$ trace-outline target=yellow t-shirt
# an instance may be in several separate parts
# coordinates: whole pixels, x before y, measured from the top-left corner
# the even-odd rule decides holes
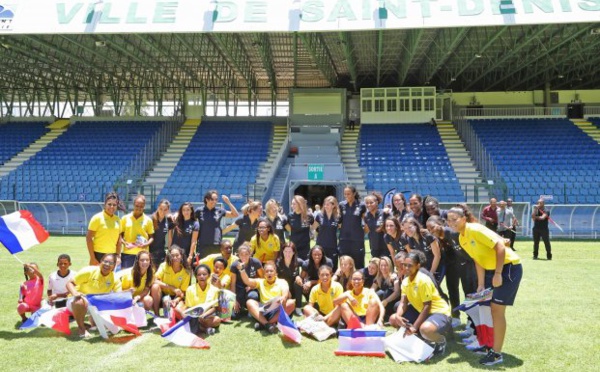
[[[496,270],[496,252],[494,248],[498,241],[502,242],[503,238],[479,223],[466,223],[465,232],[459,236],[459,241],[462,248],[471,256],[474,261],[486,270]],[[504,264],[512,263],[513,264],[520,264],[520,257],[510,248],[506,248]]]
[[[225,289],[229,289],[231,282],[231,276],[227,274],[226,275],[223,271],[219,277],[219,279],[223,288]]]
[[[149,240],[150,236],[154,234],[154,227],[153,222],[149,217],[144,214],[138,218],[133,217],[133,212],[126,215],[121,219],[120,224],[121,231],[123,234],[124,240],[129,243],[135,243],[139,236],[145,240]],[[143,250],[148,251],[148,248],[143,249],[138,247],[130,249],[123,247],[122,254],[135,255]]]
[[[410,277],[405,277],[401,286],[401,292],[406,295],[409,302],[418,312],[422,312],[424,306],[424,302],[431,302],[431,307],[430,314],[438,313],[450,316],[451,313],[449,305],[442,299],[434,284],[428,276],[418,271],[414,281],[410,281]]]
[[[222,257],[222,255],[220,254],[211,254],[201,259],[199,263],[201,264],[205,264],[209,266],[212,273],[214,270],[214,260],[218,257]],[[232,254],[228,260],[227,261],[227,266],[224,270],[223,273],[228,275],[232,275],[230,269],[233,263],[238,260],[238,257]]]
[[[352,290],[348,291],[353,298],[357,300],[357,305],[352,305],[351,301],[347,301],[350,306],[357,316],[365,316],[369,305],[369,301],[377,299],[377,296],[375,292],[369,288],[363,288],[362,292],[356,296]]]
[[[82,294],[99,294],[120,291],[121,287],[120,281],[116,280],[113,271],[106,276],[101,275],[101,268],[98,266],[88,266],[78,271],[77,275],[73,278],[75,283],[77,291]]]
[[[190,284],[191,277],[189,272],[182,268],[177,274],[173,271],[172,267],[168,266],[165,262],[160,265],[156,274],[156,278],[157,278],[162,282],[166,284],[177,288],[184,292],[186,291]],[[172,296],[176,293],[168,288],[163,290],[163,292]]]
[[[185,303],[186,307],[190,308],[210,301],[217,300],[219,295],[219,289],[213,286],[208,282],[204,292],[197,283],[196,284],[187,288],[185,296]]]
[[[258,282],[257,290],[258,290],[260,297],[260,302],[264,304],[277,297],[282,295],[284,289],[288,289],[288,285],[286,281],[282,279],[276,279],[274,283],[269,284],[266,279],[256,278],[258,279],[253,279]]]
[[[342,286],[339,282],[332,281],[330,288],[326,293],[321,289],[321,285],[320,283],[313,287],[311,290],[309,298],[309,303],[314,304],[318,304],[320,312],[326,315],[330,313],[334,309],[334,305],[333,300],[343,294],[344,291]]]
[[[280,242],[279,237],[273,234],[270,234],[266,242],[254,235],[251,240],[251,249],[254,257],[258,259],[262,263],[269,261],[273,261],[277,258],[277,253],[280,249]]]
[[[116,253],[116,247],[119,240],[120,232],[120,219],[116,214],[111,217],[103,211],[93,216],[88,225],[88,230],[96,232],[95,233],[93,240],[94,251],[100,253]]]
[[[146,287],[147,273],[143,275],[140,281],[140,285],[134,288],[133,272],[129,270],[129,272],[121,277],[121,286],[123,291],[131,289],[134,289],[132,296],[134,297],[140,295],[144,291]]]

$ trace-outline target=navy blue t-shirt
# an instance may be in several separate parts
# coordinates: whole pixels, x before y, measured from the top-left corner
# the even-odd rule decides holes
[[[319,225],[317,239],[315,244],[319,245],[329,252],[333,250],[337,249],[338,244],[337,243],[338,219],[332,215],[331,218],[328,218],[326,213],[322,211],[316,215],[315,219]]]
[[[307,253],[310,246],[310,228],[314,221],[314,217],[310,214],[307,215],[307,221],[302,221],[302,216],[293,212],[288,215],[287,222],[285,223],[291,227],[290,241],[294,243],[299,253],[302,251],[303,255]]]
[[[309,280],[319,280],[318,270],[320,266],[321,266],[325,265],[330,267],[333,268],[333,263],[331,259],[326,257],[323,257],[320,264],[319,263],[319,267],[315,267],[310,260],[310,259],[304,261],[303,265],[302,266],[302,270],[307,273],[307,276]]]
[[[363,217],[366,212],[366,207],[364,203],[360,203],[356,200],[352,205],[348,205],[348,201],[344,201],[339,204],[340,214],[340,224],[342,225],[340,231],[340,240],[345,240],[360,241],[364,240],[364,231],[362,227],[362,221]]]
[[[389,255],[389,251],[386,244],[387,244],[384,240],[384,232],[377,232],[383,226],[384,222],[387,217],[387,214],[384,214],[382,210],[377,210],[374,216],[371,212],[367,212],[364,217],[365,224],[368,226],[369,230],[368,236],[370,245],[371,252],[374,252],[381,255],[382,254],[387,256]]]
[[[193,232],[199,230],[199,226],[198,221],[192,220],[191,218],[188,220],[183,220],[183,227],[180,234],[175,226],[173,229],[172,245],[177,245],[183,249],[186,255],[189,255],[192,241],[192,236]]]
[[[369,274],[368,267],[369,266],[366,267],[359,270],[363,273],[364,279],[364,288],[371,288],[375,280],[376,275],[373,275]]]
[[[164,216],[163,220],[157,221],[157,226],[155,230],[153,242],[150,244],[149,249],[150,252],[164,252],[166,244],[166,239],[170,226],[169,221],[170,217]]]
[[[233,222],[239,227],[239,231],[233,244],[233,249],[235,250],[245,242],[250,242],[253,235],[256,234],[259,220],[257,218],[253,223],[248,215],[243,216],[238,218]]]
[[[408,244],[412,250],[417,250],[422,251],[425,255],[427,259],[426,263],[423,267],[430,271],[434,257],[431,245],[436,239],[432,234],[427,233],[421,237],[420,242],[411,237],[408,238]],[[438,267],[440,267],[441,261]]]
[[[277,235],[280,241],[281,246],[282,246],[286,243],[285,236],[285,226],[287,222],[287,217],[282,215],[277,214],[275,218],[272,220],[266,215],[262,216],[265,218],[271,223],[273,230],[274,234]]]
[[[391,245],[394,250],[395,254],[396,253],[400,251],[406,251],[405,245],[406,241],[407,240],[403,239],[403,235],[400,236],[397,240],[392,238],[389,234],[385,233],[383,238],[386,245]]]
[[[250,279],[258,278],[258,270],[262,269],[262,265],[260,261],[254,257],[250,257],[248,263],[245,265],[244,270]],[[243,281],[241,277],[240,272],[238,267],[240,263],[239,259],[233,263],[230,270],[232,274],[236,276],[236,289],[235,287],[236,292],[241,291],[245,291],[246,286]]]
[[[196,209],[195,216],[199,223],[199,231],[198,246],[201,247],[213,245],[218,245],[221,243],[222,237],[221,221],[227,212],[224,208],[218,208],[208,209],[205,205],[204,207]]]

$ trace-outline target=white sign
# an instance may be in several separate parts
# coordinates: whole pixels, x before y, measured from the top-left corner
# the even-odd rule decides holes
[[[599,21],[600,0],[361,0],[126,0],[0,0],[0,34],[131,33],[216,32],[263,32],[395,29],[486,26],[513,24],[591,23]]]

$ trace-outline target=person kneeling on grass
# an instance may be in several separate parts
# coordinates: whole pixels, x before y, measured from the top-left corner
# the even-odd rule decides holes
[[[240,261],[238,267],[244,284],[252,289],[257,289],[259,293],[260,303],[253,299],[246,300],[246,306],[249,312],[257,321],[255,325],[256,330],[264,329],[265,325],[270,333],[277,333],[277,328],[275,323],[278,321],[279,315],[278,311],[267,312],[261,313],[260,306],[268,303],[280,297],[281,304],[288,315],[294,311],[295,307],[295,300],[290,297],[288,284],[285,280],[277,278],[276,264],[272,261],[269,261],[264,264],[264,279],[258,278],[249,278],[244,269],[244,264]]]
[[[360,319],[361,327],[375,324],[382,329],[385,312],[385,309],[377,295],[372,289],[364,287],[364,274],[361,270],[357,270],[352,275],[351,281],[352,283],[352,290],[345,291],[342,295],[344,302],[340,304],[341,315],[346,325],[350,324],[350,320],[356,316]]]
[[[168,318],[170,309],[179,306],[183,306],[183,300],[187,289],[191,281],[189,264],[185,257],[183,249],[176,245],[172,245],[169,249],[167,253],[166,261],[159,266],[154,283],[151,288],[151,293],[155,315],[159,316],[159,309],[162,303],[164,316]]]
[[[328,326],[335,326],[339,321],[341,314],[339,305],[346,300],[342,296],[344,290],[340,283],[332,281],[333,270],[330,266],[322,265],[319,269],[319,283],[310,290],[309,302],[303,309],[303,313],[307,318],[312,316],[317,320],[324,320]]]
[[[77,323],[79,336],[83,338],[91,337],[84,324],[84,319],[88,309],[88,301],[83,295],[108,293],[121,291],[121,282],[115,278],[113,272],[117,261],[116,254],[111,253],[103,255],[100,261],[100,266],[91,266],[81,269],[77,274],[67,285],[67,289],[73,297],[67,300],[67,307],[72,313]]]
[[[149,293],[154,282],[155,276],[153,270],[152,255],[147,251],[140,251],[136,256],[131,270],[121,277],[121,286],[123,291],[130,290],[132,293],[133,304],[137,304],[139,302],[143,305],[144,309],[149,311],[153,309],[153,299]]]
[[[185,306],[178,307],[177,310],[182,319],[185,317],[185,310],[193,307],[199,305],[213,301],[218,300],[219,290],[220,289],[210,283],[211,272],[209,267],[205,264],[201,264],[195,269],[196,285],[187,287],[185,298]],[[190,320],[190,328],[193,333],[205,333],[212,336],[220,325],[221,321],[220,317],[216,313],[216,307],[212,307],[205,310],[201,317]]]
[[[397,312],[390,317],[390,324],[395,327],[402,327],[406,329],[405,336],[419,333],[425,339],[435,343],[434,354],[444,354],[446,346],[446,339],[444,335],[450,328],[450,307],[441,297],[432,279],[419,270],[426,259],[425,255],[419,251],[409,253],[403,264],[407,272],[407,276],[403,280],[401,288],[402,295]]]

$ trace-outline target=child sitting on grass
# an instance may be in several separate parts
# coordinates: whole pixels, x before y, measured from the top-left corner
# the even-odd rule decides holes
[[[66,306],[66,299],[69,294],[66,285],[69,281],[75,277],[76,273],[70,269],[71,263],[71,259],[69,255],[65,254],[61,254],[58,258],[57,263],[58,270],[50,274],[48,280],[47,296],[49,305],[59,308]]]

